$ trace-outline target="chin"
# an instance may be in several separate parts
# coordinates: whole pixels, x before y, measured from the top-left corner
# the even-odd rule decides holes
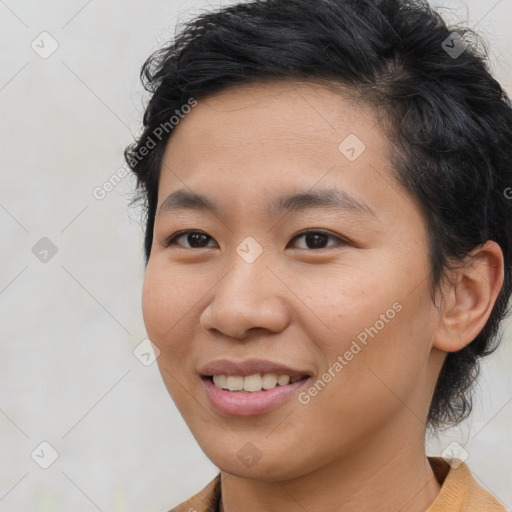
[[[252,448],[249,443],[241,450],[232,452],[228,450],[218,451],[223,448],[218,446],[213,450],[202,449],[212,463],[222,472],[240,478],[256,480],[267,482],[283,481],[299,477],[305,474],[304,468],[308,466],[305,461],[301,463],[290,459],[289,455],[283,452],[273,450],[270,455],[254,451],[254,455],[250,455]]]

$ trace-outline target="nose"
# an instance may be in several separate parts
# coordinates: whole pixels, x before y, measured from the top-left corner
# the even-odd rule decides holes
[[[261,256],[250,264],[235,254],[228,271],[224,273],[213,289],[213,298],[201,314],[200,323],[204,329],[217,331],[228,337],[239,339],[247,338],[249,330],[261,329],[275,333],[283,331],[289,323],[289,311],[286,299],[287,288],[280,279],[275,275],[280,273],[270,267],[267,260]]]

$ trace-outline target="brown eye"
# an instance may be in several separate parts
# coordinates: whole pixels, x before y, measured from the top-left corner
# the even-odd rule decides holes
[[[191,249],[198,248],[212,247],[207,245],[209,240],[213,240],[210,236],[205,233],[200,231],[195,231],[190,230],[177,233],[173,235],[163,243],[164,247],[168,247],[172,245],[178,245],[182,247]],[[183,238],[189,245],[185,246],[177,241]]]
[[[332,234],[328,232],[316,230],[309,230],[295,236],[292,241],[303,238],[305,243],[306,247],[297,247],[303,249],[325,249],[333,246],[326,246],[329,239],[335,240],[337,242],[333,245],[344,245],[347,243],[339,237]]]

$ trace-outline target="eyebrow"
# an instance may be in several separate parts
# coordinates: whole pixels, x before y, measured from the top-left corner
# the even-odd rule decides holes
[[[334,208],[357,213],[369,215],[376,217],[375,213],[364,201],[359,200],[342,190],[329,188],[313,190],[307,192],[290,194],[280,197],[267,205],[267,212],[270,214],[277,214],[290,211],[300,211],[313,208]],[[158,215],[167,212],[187,209],[201,211],[209,211],[215,214],[219,213],[220,209],[217,204],[205,196],[201,194],[190,192],[184,189],[180,189],[171,193],[162,203],[158,210]]]

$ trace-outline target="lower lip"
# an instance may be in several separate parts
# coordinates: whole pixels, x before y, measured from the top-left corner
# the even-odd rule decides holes
[[[273,389],[256,392],[232,392],[216,387],[209,378],[202,378],[207,394],[212,404],[218,412],[226,415],[239,416],[250,416],[269,412],[277,408],[294,395],[302,387],[311,379],[307,378],[285,386],[277,386]]]

